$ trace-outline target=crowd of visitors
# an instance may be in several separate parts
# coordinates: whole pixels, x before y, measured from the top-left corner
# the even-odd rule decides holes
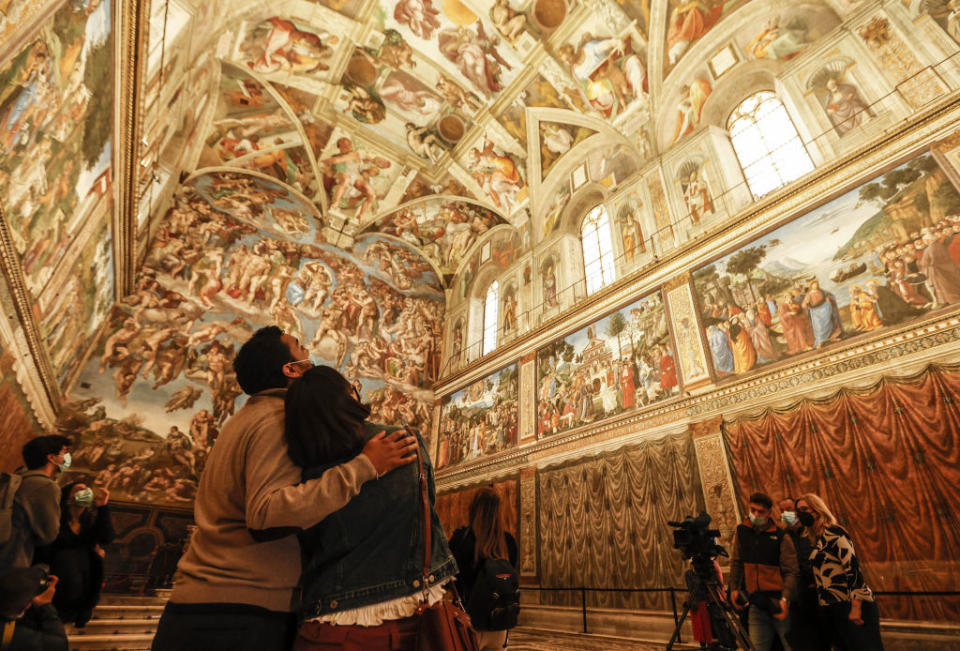
[[[433,468],[421,434],[410,427],[386,427],[369,422],[370,411],[353,385],[332,367],[314,367],[300,341],[273,326],[257,331],[232,361],[241,388],[251,397],[224,426],[202,472],[195,504],[196,530],[179,565],[171,597],[163,613],[153,645],[154,651],[365,649],[421,649],[427,612],[460,600],[477,633],[471,649],[501,649],[518,618],[517,542],[505,529],[500,499],[493,489],[478,490],[469,509],[469,524],[456,530],[448,541],[437,513]],[[780,522],[776,521],[773,499],[761,492],[749,497],[749,516],[734,532],[727,600],[742,614],[752,645],[759,651],[769,651],[778,640],[784,651],[881,651],[878,608],[861,572],[852,540],[822,499],[811,493],[779,501]],[[59,487],[56,477],[71,464],[70,439],[57,435],[34,438],[23,447],[24,468],[16,474],[0,474],[0,619],[5,651],[66,651],[64,621],[82,629],[98,602],[106,547],[114,538],[107,491],[76,482]]]

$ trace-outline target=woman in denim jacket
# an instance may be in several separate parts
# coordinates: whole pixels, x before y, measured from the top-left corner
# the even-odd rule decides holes
[[[427,586],[423,584],[424,530],[418,464],[407,464],[366,485],[355,499],[301,535],[304,564],[301,624],[293,650],[326,649],[401,650],[415,649],[418,606],[438,603],[458,570],[434,507],[436,497],[433,472],[422,437],[417,433],[429,497],[432,550]],[[286,439],[290,458],[305,470],[303,480],[310,479],[359,453],[366,441],[381,431],[394,429],[365,422],[371,410],[361,403],[356,389],[337,371],[323,365],[310,370],[289,387],[286,398]]]

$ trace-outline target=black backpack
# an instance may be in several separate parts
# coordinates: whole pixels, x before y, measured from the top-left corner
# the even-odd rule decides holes
[[[465,607],[475,629],[482,631],[492,631],[509,630],[517,625],[519,613],[519,580],[515,568],[506,559],[485,559],[480,562],[474,583],[467,596]]]

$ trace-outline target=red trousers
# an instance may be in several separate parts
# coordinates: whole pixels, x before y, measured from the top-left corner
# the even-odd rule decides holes
[[[292,651],[334,650],[351,651],[415,651],[419,617],[410,617],[404,619],[387,621],[378,626],[369,627],[348,625],[344,626],[336,626],[326,623],[306,622],[300,628]]]

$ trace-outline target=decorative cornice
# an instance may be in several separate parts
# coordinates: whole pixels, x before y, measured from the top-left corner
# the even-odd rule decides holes
[[[136,252],[136,222],[139,205],[138,168],[140,157],[140,117],[142,109],[142,77],[149,34],[149,0],[124,0],[115,4],[116,12],[115,66],[114,181],[114,248],[116,293],[119,297],[131,293],[134,287]]]
[[[901,374],[934,360],[943,362],[960,356],[960,311],[956,310],[950,314],[890,333],[882,339],[841,348],[804,363],[756,376],[752,379],[695,396],[676,399],[666,404],[586,426],[467,464],[438,472],[437,485],[445,489],[536,462],[541,463],[591,444],[614,442],[625,444],[639,436],[649,437],[653,430],[673,431],[670,427],[734,416],[770,404],[770,397],[776,395],[778,402],[829,389],[868,375],[875,379],[877,372],[889,367]]]

